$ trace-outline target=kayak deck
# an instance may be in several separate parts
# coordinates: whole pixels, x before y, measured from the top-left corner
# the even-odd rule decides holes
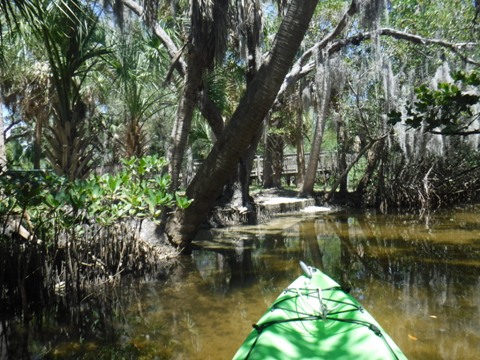
[[[406,359],[404,354],[370,314],[363,308],[357,300],[347,293],[332,279],[317,269],[308,266],[306,274],[301,276],[285,289],[260,319],[237,352],[233,359],[363,359],[368,360],[383,359]],[[305,271],[307,267],[302,263]]]

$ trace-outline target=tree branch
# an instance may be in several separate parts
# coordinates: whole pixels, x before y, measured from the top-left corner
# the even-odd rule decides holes
[[[440,131],[434,130],[428,131],[429,133],[437,135],[452,136],[466,136],[480,134],[480,129],[473,129],[475,130],[464,131],[458,130],[460,131]]]
[[[323,49],[346,28],[350,19],[358,10],[357,1],[353,0],[347,10],[343,15],[334,30],[333,30],[319,42],[304,52],[292,67],[292,70],[287,75],[279,91],[275,104],[279,103],[286,92],[290,87],[314,69],[315,65],[314,61],[307,62],[315,52],[317,50]]]
[[[480,62],[468,57],[461,53],[461,49],[468,48],[472,48],[478,46],[478,43],[470,42],[465,42],[453,43],[437,39],[427,38],[390,28],[381,28],[376,31],[376,35],[387,36],[400,40],[404,40],[419,45],[434,45],[446,48],[454,53],[467,63],[480,66]],[[339,51],[347,45],[359,45],[362,41],[369,40],[372,38],[373,33],[367,32],[365,33],[360,33],[354,36],[332,43],[329,52],[331,54]]]
[[[304,52],[294,65],[291,70],[287,75],[277,96],[276,104],[280,103],[287,90],[299,80],[310,73],[315,67],[314,61],[308,61],[316,49],[323,49],[329,46],[328,53],[330,55],[338,52],[347,46],[351,45],[358,46],[362,41],[371,40],[373,33],[368,32],[359,34],[343,39],[331,43],[332,39],[340,33],[340,25],[346,26],[346,21],[354,14],[350,8],[342,18],[339,24],[329,35]],[[473,59],[462,54],[461,50],[467,48],[472,48],[479,45],[478,43],[470,42],[465,42],[453,43],[436,39],[425,38],[420,36],[389,28],[380,28],[375,33],[382,36],[389,36],[396,39],[410,42],[415,44],[440,46],[449,50],[460,57],[464,62],[478,66],[480,66],[480,62]]]

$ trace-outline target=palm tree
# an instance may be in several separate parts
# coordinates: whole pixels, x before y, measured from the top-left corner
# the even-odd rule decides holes
[[[194,107],[198,108],[211,127],[216,139],[220,136],[224,128],[222,113],[217,104],[211,97],[211,92],[205,81],[205,74],[212,69],[216,60],[223,60],[223,53],[225,49],[229,25],[243,30],[235,33],[235,48],[240,42],[247,51],[238,51],[243,59],[247,64],[245,77],[247,83],[253,78],[263,56],[259,47],[261,34],[261,21],[259,3],[254,1],[247,8],[237,1],[237,7],[229,7],[229,1],[225,0],[212,2],[201,0],[190,1],[190,21],[191,25],[188,29],[188,43],[180,50],[159,23],[151,22],[153,33],[162,41],[172,60],[172,66],[184,79],[184,86],[171,136],[171,145],[169,151],[170,169],[173,187],[177,185],[188,135],[191,129],[191,123]],[[148,9],[153,7],[145,3],[144,8],[133,0],[121,0],[122,4],[130,9],[139,16],[148,13]],[[248,166],[256,150],[258,141],[254,141],[251,146],[249,151],[240,162],[243,168],[243,173],[249,174]],[[248,190],[248,181],[243,181],[242,187]],[[234,24],[229,24],[228,19],[233,19]],[[238,180],[234,175],[232,182]],[[236,52],[238,48],[231,51]]]
[[[1,48],[2,52],[0,80],[4,105],[9,109],[10,113],[22,118],[28,130],[23,132],[28,142],[32,144],[31,149],[33,168],[39,169],[42,156],[42,143],[43,129],[52,113],[51,104],[52,100],[50,71],[43,47],[34,36],[31,26],[17,13],[13,13],[17,16],[15,26],[6,29],[2,37]]]
[[[227,16],[229,0],[210,1],[202,0],[192,0],[190,6],[190,30],[185,51],[186,65],[184,87],[177,110],[177,114],[172,131],[171,143],[167,158],[168,158],[173,189],[178,188],[182,162],[184,156],[192,121],[193,113],[199,99],[200,90],[203,86],[204,76],[207,69],[212,69],[216,60],[223,60],[223,55],[226,48]]]
[[[79,0],[74,0],[67,2],[60,0],[43,1],[38,0],[16,2],[12,5],[1,4],[3,8],[8,10],[10,15],[9,19],[15,19],[17,25],[21,21],[37,41],[43,45],[43,55],[47,64],[49,85],[42,90],[50,95],[51,113],[50,117],[49,109],[41,112],[42,116],[37,116],[37,125],[39,126],[48,119],[52,121],[46,127],[45,137],[48,145],[45,150],[47,157],[55,171],[72,179],[84,176],[92,166],[94,134],[89,134],[88,119],[92,111],[90,104],[83,97],[82,92],[88,76],[98,62],[107,52],[101,43],[98,30],[99,19],[89,4]],[[29,57],[36,56],[34,49],[29,49]],[[38,128],[37,135],[42,132]]]
[[[49,61],[56,98],[53,104],[54,111],[53,124],[49,126],[47,155],[56,172],[71,179],[82,177],[89,172],[94,154],[92,150],[95,134],[89,133],[88,120],[92,110],[82,96],[82,91],[89,73],[108,51],[102,45],[102,39],[97,37],[99,20],[97,15],[93,13],[92,9],[79,0],[75,0],[67,4],[62,1],[55,3],[56,7],[40,7],[36,14],[40,21],[38,27],[42,34],[41,39],[45,46]]]
[[[218,140],[187,189],[187,196],[195,201],[185,211],[177,210],[169,220],[166,227],[167,236],[173,244],[187,250],[199,227],[213,206],[217,198],[221,193],[222,187],[228,180],[239,159],[254,138],[273,103],[284,78],[293,62],[294,57],[307,30],[317,4],[316,0],[306,2],[302,0],[292,0],[282,22],[269,57],[261,66],[247,88],[246,92],[222,135]]]
[[[137,24],[131,23],[123,30],[115,33],[116,44],[109,58],[109,64],[114,73],[113,81],[108,83],[111,112],[119,119],[118,124],[122,131],[118,135],[117,145],[121,148],[121,154],[124,158],[141,157],[147,154],[150,140],[147,131],[148,123],[158,112],[163,103],[166,96],[165,91],[157,86],[158,79],[165,76],[166,70],[164,65],[166,61],[155,56],[152,60],[152,53],[157,53],[158,49],[154,48],[155,44],[147,40]]]

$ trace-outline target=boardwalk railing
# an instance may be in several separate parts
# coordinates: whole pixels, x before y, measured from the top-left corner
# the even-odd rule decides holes
[[[338,167],[337,159],[338,153],[331,151],[325,151],[320,154],[318,167],[317,168],[317,172],[323,174],[336,172]],[[298,173],[298,169],[297,158],[296,154],[287,154],[283,156],[283,161],[282,176],[293,176]],[[251,177],[254,179],[262,178],[264,165],[263,164],[263,157],[257,156],[254,160],[252,168]],[[306,153],[305,158],[305,164],[308,164],[310,155]],[[347,163],[349,159],[347,156]]]

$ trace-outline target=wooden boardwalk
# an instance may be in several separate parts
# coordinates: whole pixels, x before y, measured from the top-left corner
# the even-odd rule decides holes
[[[327,176],[338,171],[338,162],[337,160],[338,153],[333,151],[325,151],[320,153],[319,163],[317,169],[317,173]],[[298,172],[297,158],[296,154],[286,154],[283,158],[283,167],[282,176],[289,177],[296,176]],[[257,156],[254,160],[252,168],[251,177],[253,179],[262,179],[263,175],[263,157]],[[309,159],[309,154],[305,154],[305,164],[308,165]],[[352,161],[351,156],[347,156],[347,162]]]

